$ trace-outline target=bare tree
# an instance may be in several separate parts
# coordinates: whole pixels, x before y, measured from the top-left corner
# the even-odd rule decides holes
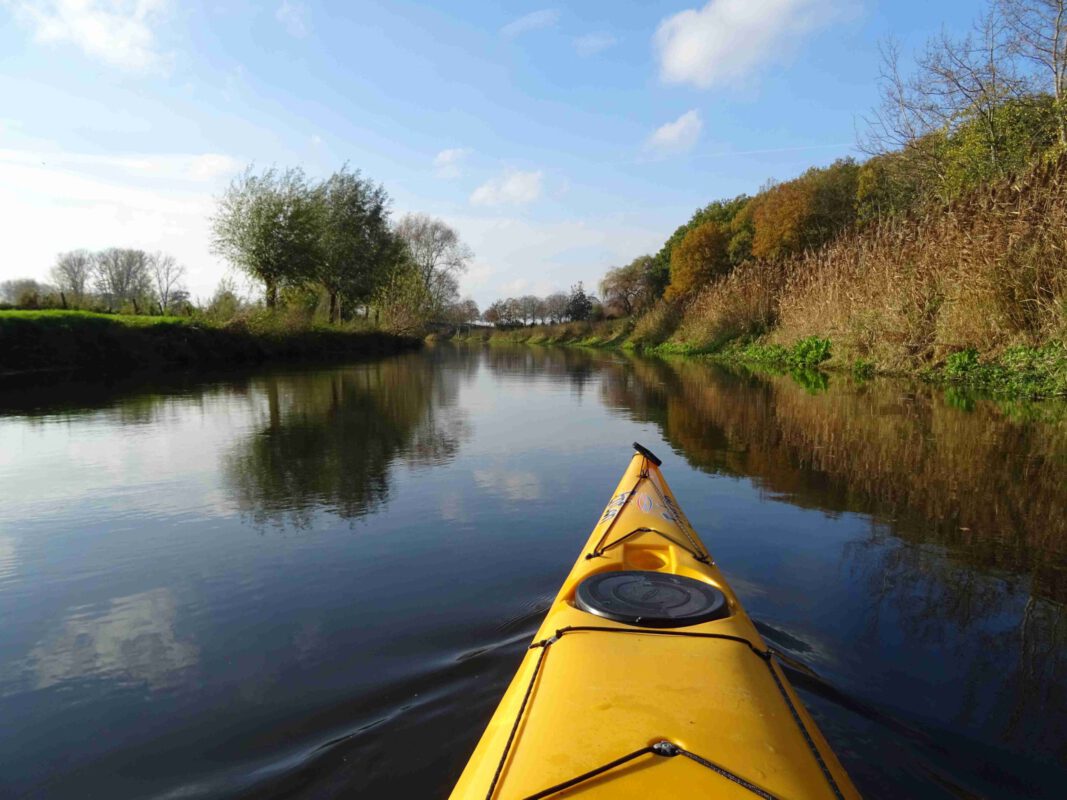
[[[454,299],[458,284],[458,276],[466,271],[468,263],[473,257],[473,253],[468,246],[461,242],[456,231],[441,220],[422,214],[408,214],[397,224],[396,233],[406,245],[412,261],[428,293],[435,312]]]
[[[127,303],[132,305],[135,313],[140,313],[147,297],[151,291],[151,280],[148,268],[149,257],[144,251],[133,249],[109,248],[96,254],[94,261],[97,288],[104,300],[109,310],[117,310]]]
[[[85,301],[88,284],[93,272],[93,255],[86,250],[80,249],[60,254],[51,270],[53,280],[62,294],[66,302],[76,307],[81,306]]]
[[[1059,143],[1067,144],[1067,30],[1067,0],[997,0],[997,8],[1010,35],[1009,48],[1013,54],[1033,65],[1039,73],[1045,73],[1044,87],[1055,99]]]
[[[1004,173],[1009,142],[1008,127],[1010,119],[1001,111],[1007,102],[1026,97],[1031,87],[1026,75],[1021,73],[1013,55],[1013,34],[995,5],[990,7],[968,34],[957,40],[945,32],[929,40],[911,75],[903,75],[900,68],[900,51],[897,43],[889,39],[881,45],[882,65],[880,71],[881,103],[866,120],[867,130],[860,140],[860,147],[874,156],[905,150],[919,174],[943,181],[945,165],[938,147],[963,125],[978,125],[982,133],[983,157],[993,174]]]
[[[518,299],[524,324],[529,325],[535,323],[540,300],[537,296],[531,295],[524,295]]]
[[[185,266],[179,264],[174,257],[168,254],[157,252],[148,258],[148,268],[156,293],[156,298],[161,314],[166,315],[170,313],[170,308],[176,294],[181,291],[180,282],[186,272]]]
[[[567,307],[569,302],[569,295],[562,292],[556,292],[545,298],[546,311],[548,316],[552,323],[558,323],[564,320],[566,316]]]

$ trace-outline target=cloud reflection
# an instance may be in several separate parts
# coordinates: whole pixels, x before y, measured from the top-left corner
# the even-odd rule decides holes
[[[66,618],[61,628],[37,644],[29,653],[28,660],[34,675],[36,688],[44,688],[85,677],[104,677],[126,682],[143,683],[154,689],[166,688],[181,683],[182,673],[198,663],[199,647],[176,636],[174,626],[177,615],[177,604],[170,590],[163,588],[112,599],[103,614],[95,615],[80,609]]]

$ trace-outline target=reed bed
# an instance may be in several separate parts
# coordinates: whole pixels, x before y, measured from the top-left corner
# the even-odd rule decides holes
[[[941,364],[954,352],[973,350],[982,358],[997,358],[1011,347],[1039,347],[1049,342],[1067,341],[1067,156],[1059,156],[1022,175],[921,215],[892,219],[844,234],[827,245],[780,264],[748,263],[704,290],[686,307],[670,339],[697,349],[716,349],[732,339],[764,336],[769,343],[788,344],[813,335],[833,342],[833,361],[842,366],[863,360],[886,372],[912,372]]]

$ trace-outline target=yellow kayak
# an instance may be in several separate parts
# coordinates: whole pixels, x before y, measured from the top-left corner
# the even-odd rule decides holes
[[[638,444],[636,454],[556,598],[451,795],[454,800],[532,800],[536,798],[761,798],[788,800],[860,797],[851,781],[677,503],[659,469],[661,461]]]

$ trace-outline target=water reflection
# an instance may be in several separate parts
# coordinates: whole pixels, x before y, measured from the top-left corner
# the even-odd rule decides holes
[[[439,466],[452,459],[470,426],[464,413],[455,406],[464,370],[442,370],[440,361],[416,356],[360,365],[341,370],[295,375],[270,376],[250,382],[248,396],[253,416],[252,431],[226,456],[224,474],[230,491],[242,510],[255,521],[308,527],[316,510],[327,510],[349,520],[372,512],[389,497],[390,471],[398,460],[410,466]]]
[[[887,381],[856,384],[844,379],[816,395],[790,378],[736,373],[696,361],[637,361],[605,371],[604,402],[660,425],[665,436],[692,465],[711,472],[749,477],[771,495],[803,507],[870,514],[887,525],[892,534],[914,543],[937,544],[982,570],[1000,569],[1032,577],[1034,594],[1061,602],[1067,601],[1067,427],[1061,404],[1045,404],[1038,419],[990,400],[969,398],[970,411],[963,411],[937,388]]]
[[[196,664],[199,652],[196,645],[177,636],[174,629],[178,606],[172,592],[164,588],[112,599],[104,610],[82,608],[73,610],[58,628],[30,650],[27,661],[36,688],[41,689],[65,682],[88,677],[96,677],[121,682],[143,683],[152,689],[166,688],[181,682],[183,672]]]
[[[99,796],[445,796],[614,480],[633,438],[666,452],[671,482],[769,641],[793,659],[804,696],[867,796],[1054,796],[1067,778],[1067,424],[1064,404],[1007,404],[903,382],[756,375],[690,360],[652,360],[574,348],[442,348],[336,368],[0,389],[0,610],[0,717],[20,724],[0,727],[0,795]],[[350,527],[371,520],[374,535],[346,536]],[[301,530],[298,536],[261,535],[276,528]],[[107,738],[84,735],[106,725]]]

